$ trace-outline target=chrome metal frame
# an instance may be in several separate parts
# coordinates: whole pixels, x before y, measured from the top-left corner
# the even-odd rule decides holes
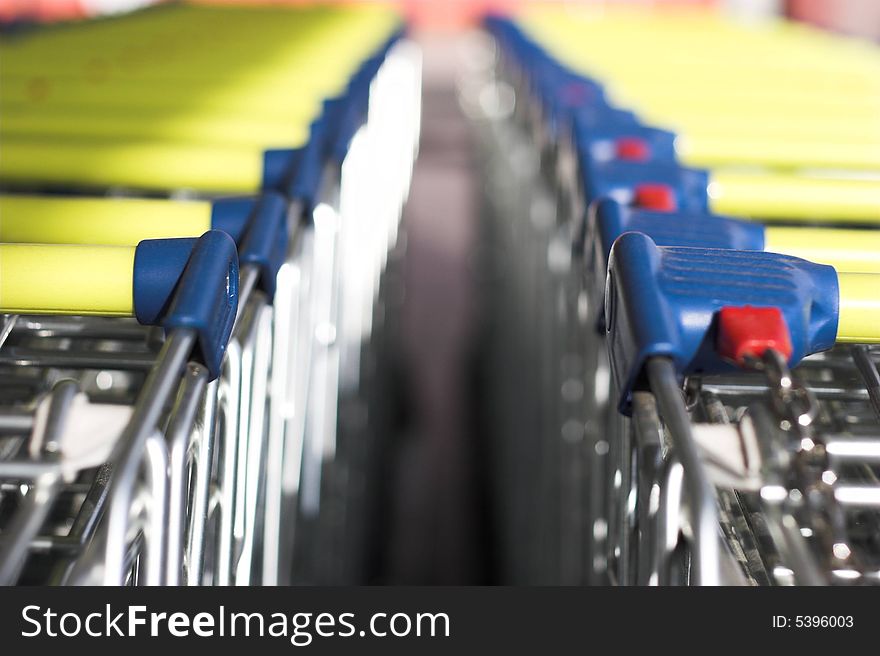
[[[340,411],[383,397],[371,388],[377,372],[361,363],[381,338],[375,318],[383,303],[384,272],[395,244],[418,143],[420,100],[420,53],[412,42],[400,41],[390,50],[371,87],[368,115],[344,161],[326,168],[319,202],[312,209],[293,202],[288,214],[291,241],[272,306],[256,285],[258,273],[251,265],[241,266],[239,311],[219,380],[209,382],[206,368],[188,360],[196,338],[192,331],[147,329],[130,320],[69,317],[4,317],[0,329],[0,506],[13,519],[0,521],[0,582],[223,585],[279,584],[308,580],[357,580],[359,553],[345,541],[364,533],[363,486],[375,482],[363,453],[376,446],[372,425],[341,437]],[[112,417],[102,460],[94,452],[74,459],[56,446],[68,435],[101,418]]]
[[[462,100],[484,140],[492,237],[504,241],[505,302],[495,309],[501,328],[494,337],[500,354],[530,348],[529,340],[549,341],[525,360],[518,391],[500,381],[501,396],[492,407],[502,441],[494,445],[503,486],[499,494],[510,506],[502,539],[518,543],[505,574],[518,582],[611,583],[627,585],[812,584],[880,582],[880,545],[876,541],[880,524],[880,432],[880,378],[877,348],[858,344],[808,358],[792,373],[771,356],[752,372],[686,381],[683,388],[669,360],[653,359],[646,368],[648,387],[634,394],[632,418],[623,418],[615,411],[605,343],[596,327],[602,304],[603,282],[594,275],[590,252],[584,252],[586,212],[569,136],[551,133],[514,63],[502,61],[495,51],[489,68],[475,72],[462,91]],[[702,445],[703,434],[720,427],[760,451],[760,471],[716,476],[719,466]],[[549,197],[550,219],[535,222],[528,202]],[[486,98],[503,94],[515,97],[513,112],[502,112]],[[510,324],[536,315],[537,326],[526,329]],[[535,407],[527,411],[520,406],[523,393]]]

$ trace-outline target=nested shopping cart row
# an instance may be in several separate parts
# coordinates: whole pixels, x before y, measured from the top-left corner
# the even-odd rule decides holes
[[[548,580],[658,584],[877,582],[879,569],[876,374],[871,344],[879,341],[877,221],[880,217],[880,180],[877,153],[880,54],[875,47],[783,22],[759,26],[736,25],[712,13],[638,14],[541,8],[512,20],[491,17],[486,24],[497,45],[499,73],[489,89],[500,98],[515,92],[514,126],[494,124],[495,140],[512,140],[524,125],[543,180],[530,183],[541,202],[527,213],[520,249],[534,252],[530,274],[539,280],[534,335],[549,342],[537,355],[540,382],[550,390],[536,395],[542,461],[537,486],[560,510],[536,550],[534,572]]]
[[[17,33],[3,42],[0,198],[0,380],[0,486],[0,581],[40,583],[257,584],[328,580],[351,574],[351,554],[339,548],[340,531],[357,532],[364,518],[332,515],[359,503],[364,491],[336,490],[328,497],[322,478],[356,462],[354,448],[336,444],[339,404],[363,395],[360,355],[374,347],[371,320],[406,192],[418,134],[419,56],[402,35],[394,12],[375,8],[245,8],[174,5],[114,18]]]

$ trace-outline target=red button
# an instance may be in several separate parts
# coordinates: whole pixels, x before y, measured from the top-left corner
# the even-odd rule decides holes
[[[761,358],[767,350],[776,350],[788,360],[793,352],[789,333],[785,319],[779,307],[761,308],[750,306],[741,307],[724,307],[719,311],[718,330],[716,346],[720,355],[742,366],[747,358]]]
[[[615,145],[615,149],[617,158],[630,161],[647,161],[650,157],[650,150],[648,145],[643,139],[631,137],[623,137],[616,140]]]
[[[651,183],[644,183],[636,186],[634,190],[634,205],[644,209],[663,212],[672,212],[678,209],[677,199],[673,191],[668,185]]]

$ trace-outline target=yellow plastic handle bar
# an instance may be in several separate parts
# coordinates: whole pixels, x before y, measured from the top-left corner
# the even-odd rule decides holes
[[[803,71],[806,67],[822,71],[859,71],[876,67],[878,63],[876,51],[866,44],[837,37],[794,23],[767,20],[759,24],[734,23],[711,11],[669,12],[652,12],[640,9],[641,15],[636,16],[629,10],[603,9],[602,14],[586,9],[567,8],[563,10],[542,8],[525,13],[522,17],[525,27],[548,46],[578,59],[586,55],[618,64],[636,60],[646,52],[652,53],[649,61],[642,60],[643,67],[655,62],[661,65],[676,61],[683,70],[723,70],[728,66],[754,65],[762,72],[777,70]],[[699,57],[686,57],[699,52]]]
[[[701,167],[731,166],[737,165],[787,169],[803,168],[880,171],[880,142],[837,142],[814,138],[795,140],[763,138],[718,133],[714,135],[702,135],[694,137],[682,134],[676,142],[676,150],[683,163]]]
[[[839,319],[837,341],[849,343],[880,343],[880,295],[878,291],[880,284],[877,274],[865,273],[838,273],[840,296]]]
[[[0,95],[0,107],[6,116],[13,111],[63,114],[67,120],[89,112],[104,115],[121,114],[142,120],[153,120],[182,113],[207,120],[228,119],[252,120],[263,119],[286,123],[316,114],[324,97],[337,95],[348,81],[349,67],[338,71],[328,70],[327,65],[316,65],[318,78],[283,80],[237,80],[230,78],[207,85],[173,80],[97,82],[87,79],[38,76],[21,78],[0,75],[3,85]]]
[[[793,140],[815,139],[817,135],[830,142],[870,142],[880,147],[880,105],[862,119],[852,112],[838,117],[804,116],[794,116],[779,112],[757,118],[739,113],[709,112],[689,115],[685,112],[678,112],[674,115],[662,116],[651,116],[640,113],[646,124],[657,125],[692,138],[700,139],[720,134],[772,140]]]
[[[397,13],[387,7],[297,8],[170,6],[135,13],[119,19],[88,22],[3,40],[0,44],[0,104],[2,108],[0,178],[5,184],[53,184],[95,187],[121,186],[150,190],[186,188],[207,192],[249,193],[259,190],[262,182],[263,149],[300,147],[308,137],[308,127],[325,97],[343,88],[362,61],[390,36],[398,23]]]
[[[880,273],[880,230],[870,230],[794,227],[766,227],[765,232],[765,250],[787,254],[820,263],[830,265],[839,271],[846,272]]]
[[[818,120],[850,117],[861,122],[876,122],[876,111],[880,105],[880,91],[830,97],[825,89],[812,87],[794,87],[787,89],[776,85],[753,87],[727,84],[720,86],[671,83],[659,85],[628,85],[611,81],[605,90],[614,104],[630,107],[648,120],[659,117],[672,118],[710,117],[716,115],[756,122],[779,116],[783,113],[792,115],[793,120],[813,119]]]
[[[204,11],[167,9],[163,20],[150,21],[146,13],[152,13],[154,19],[160,11],[142,13],[113,21],[109,29],[94,22],[11,40],[0,49],[5,79],[32,76],[34,81],[45,82],[58,77],[79,78],[80,82],[113,83],[122,80],[186,81],[198,92],[219,86],[273,87],[285,92],[283,81],[292,82],[290,76],[311,70],[310,78],[324,86],[336,87],[348,79],[354,68],[390,34],[396,22],[395,13],[385,8],[366,8],[355,11],[319,11],[313,21],[301,12],[275,9]],[[287,93],[298,85],[287,85]]]
[[[334,52],[344,55],[353,52],[362,57],[361,49],[375,47],[383,37],[390,33],[396,19],[394,13],[386,8],[370,7],[356,10],[323,10],[304,15],[301,11],[274,8],[240,9],[169,8],[139,13],[113,21],[86,22],[67,29],[38,33],[31,37],[11,40],[0,50],[9,74],[38,73],[49,70],[61,73],[100,75],[119,73],[140,75],[159,71],[172,65],[179,71],[197,76],[207,71],[227,71],[234,73],[245,68],[268,70],[284,65],[291,55],[317,46],[326,46],[329,35],[340,37]]]
[[[366,28],[370,26],[370,22],[393,13],[388,7],[343,7],[317,6],[304,8],[276,6],[224,7],[189,6],[184,5],[131,13],[111,21],[91,21],[77,24],[76,29],[39,33],[24,46],[38,40],[40,48],[56,52],[71,44],[93,44],[97,47],[123,47],[137,37],[161,37],[167,46],[181,52],[205,49],[206,45],[218,45],[216,34],[227,36],[238,35],[242,41],[229,43],[230,49],[236,52],[262,46],[268,41],[278,40],[285,34],[293,34],[301,39],[306,38],[317,30],[338,28],[353,24]],[[130,59],[148,56],[149,52],[127,52]],[[74,52],[70,57],[85,59],[84,55]],[[193,42],[192,38],[199,35],[199,39]]]
[[[719,169],[712,172],[708,189],[711,210],[716,213],[781,222],[786,221],[804,222],[880,224],[880,179],[835,178],[774,173],[747,173]]]
[[[611,100],[637,112],[649,123],[670,127],[681,135],[679,150],[682,161],[701,166],[748,165],[782,169],[822,168],[880,171],[880,47],[782,21],[747,26],[725,21],[720,14],[704,11],[650,13],[611,9],[599,13],[585,9],[534,8],[520,18],[526,30],[563,62],[603,83]]]
[[[386,39],[397,24],[396,13],[386,8],[170,7],[140,12],[112,20],[85,22],[58,30],[46,30],[0,42],[0,106],[4,119],[0,124],[3,141],[13,137],[90,137],[194,142],[284,148],[300,146],[308,136],[308,125],[320,110],[321,99],[341,93],[359,64]]]
[[[207,144],[227,144],[236,146],[269,148],[299,148],[308,140],[309,124],[317,111],[317,102],[312,111],[283,120],[250,119],[217,117],[189,109],[152,116],[123,113],[44,111],[9,109],[3,111],[0,123],[0,140],[18,136],[26,137],[63,138],[77,137],[174,141]]]
[[[133,272],[135,246],[101,246],[22,244],[0,244],[0,313],[43,314],[68,314],[118,316],[133,316]]]
[[[199,236],[211,228],[212,204],[204,201],[177,201],[158,199],[67,197],[15,195],[0,195],[0,242],[15,243],[116,245],[134,245],[145,239],[152,239]]]
[[[187,189],[208,192],[253,193],[261,188],[263,172],[263,153],[260,149],[178,143],[112,141],[59,141],[10,138],[3,141],[0,159],[0,180],[12,184],[33,183],[84,186],[98,188],[118,186],[152,190]]]

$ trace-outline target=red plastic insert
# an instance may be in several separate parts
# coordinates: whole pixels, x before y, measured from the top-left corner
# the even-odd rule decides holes
[[[650,150],[648,145],[643,139],[632,137],[621,137],[615,141],[615,150],[617,158],[630,161],[647,161],[650,156]]]
[[[724,307],[719,312],[718,334],[716,346],[720,355],[743,366],[747,357],[760,358],[767,350],[774,349],[788,360],[793,352],[789,333],[785,319],[780,309],[775,307],[761,308],[750,306]]]
[[[653,211],[672,212],[677,210],[678,206],[676,197],[673,191],[669,186],[662,184],[645,183],[637,185],[634,190],[634,204],[638,207]]]

